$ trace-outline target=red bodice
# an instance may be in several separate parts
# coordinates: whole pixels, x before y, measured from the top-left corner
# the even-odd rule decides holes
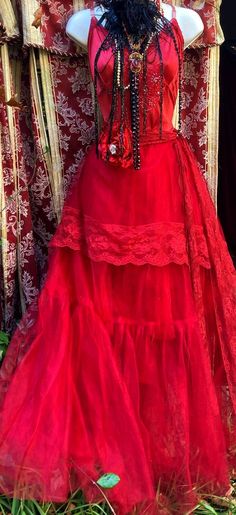
[[[63,211],[61,222],[51,243],[51,257],[48,274],[37,305],[27,312],[12,339],[0,372],[0,493],[18,498],[32,498],[46,502],[67,503],[70,493],[82,489],[87,503],[100,502],[103,498],[97,480],[105,473],[114,472],[120,479],[116,486],[104,491],[116,514],[190,513],[204,494],[225,496],[229,488],[230,473],[236,471],[236,276],[207,187],[194,156],[184,138],[173,129],[172,118],[178,90],[178,58],[173,39],[162,32],[160,40],[164,66],[164,90],[163,123],[165,141],[158,140],[160,120],[159,97],[160,60],[153,44],[148,51],[147,134],[140,147],[141,167],[137,174],[133,167],[112,166],[111,162],[97,157],[96,146],[92,144],[76,175]],[[99,63],[99,103],[105,122],[110,112],[113,54],[109,51],[102,53]],[[92,74],[96,53],[107,32],[92,18],[89,38],[89,55]],[[171,23],[182,60],[183,39],[177,23],[174,19]],[[126,52],[124,83],[128,82],[128,56]],[[140,79],[140,98],[142,107],[144,83]],[[129,90],[126,91],[127,121],[129,114]],[[125,152],[129,151],[127,136]]]
[[[141,125],[140,129],[141,135],[144,130],[142,124],[144,109],[146,114],[146,132],[150,134],[159,134],[160,120],[160,83],[161,79],[160,66],[160,60],[154,41],[149,47],[147,54],[147,83],[144,85],[141,72],[140,89]],[[163,32],[160,35],[160,44],[164,65],[163,115],[163,134],[173,132],[173,128],[172,121],[178,90],[179,67],[178,58],[173,39]],[[98,99],[102,115],[105,122],[108,120],[111,106],[114,57],[111,48],[105,51],[102,51],[98,62],[99,81],[98,79]],[[106,37],[107,31],[103,26],[98,26],[96,17],[92,15],[89,33],[88,46],[88,50],[91,73],[94,79],[94,63],[97,52],[101,44]],[[173,17],[171,24],[178,48],[181,59],[182,60],[184,40],[180,29],[177,20]],[[129,85],[129,77],[128,48],[125,52],[124,75],[124,85]],[[126,117],[130,123],[130,109],[128,108],[130,101],[130,95],[128,87],[125,91],[126,106],[127,104]],[[147,94],[143,95],[146,87]]]

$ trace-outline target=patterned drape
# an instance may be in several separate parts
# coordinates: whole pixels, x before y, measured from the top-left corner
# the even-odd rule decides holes
[[[221,0],[174,0],[175,5],[179,5],[195,9],[201,17],[204,24],[204,33],[195,43],[191,49],[186,50],[185,54],[184,73],[184,94],[183,127],[184,133],[195,153],[203,173],[207,179],[210,191],[215,202],[217,197],[218,161],[219,102],[219,46],[224,40],[222,31],[219,20]]]
[[[42,282],[47,268],[47,245],[60,219],[65,194],[72,179],[94,136],[93,113],[90,79],[86,55],[77,48],[65,35],[65,25],[70,15],[76,10],[85,7],[82,0],[1,0],[0,11],[0,185],[1,239],[0,316],[2,329],[11,332],[17,320],[35,298]],[[186,51],[184,75],[184,97],[183,130],[196,154],[202,170],[207,178],[213,197],[216,198],[217,171],[218,105],[218,73],[219,45],[222,40],[219,18],[220,1],[184,0],[175,3],[196,9],[202,17],[205,27],[204,35],[191,50]]]

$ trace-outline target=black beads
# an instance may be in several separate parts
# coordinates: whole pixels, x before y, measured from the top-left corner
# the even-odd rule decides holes
[[[118,83],[119,61],[119,48],[117,40],[115,40],[115,44],[113,48],[114,60],[113,80],[112,89],[112,93],[111,106],[109,118],[109,131],[108,144],[109,146],[111,142],[113,126],[116,112],[117,108],[118,94]],[[109,155],[109,150],[108,148],[107,159]]]
[[[107,50],[110,46],[112,43],[111,35],[108,32],[108,34],[101,45],[95,57],[94,66],[94,104],[95,126],[95,134],[96,152],[97,158],[99,155],[98,149],[99,135],[99,113],[98,98],[97,91],[99,74],[98,69],[98,62],[102,51]]]
[[[147,120],[148,100],[148,89],[147,70],[147,51],[144,55],[143,62],[143,131],[145,134],[147,127]]]
[[[179,87],[179,93],[178,120],[178,129],[179,135],[182,131],[182,82],[182,78],[183,72],[182,67],[183,69],[182,57],[180,54],[180,52],[176,39],[174,32],[172,28],[171,23],[169,29],[169,30],[171,38],[172,38],[177,55],[178,59],[178,67]]]
[[[160,115],[159,134],[160,140],[162,139],[163,127],[163,108],[164,88],[164,66],[162,52],[159,38],[156,38],[157,49],[159,57],[160,63],[160,96],[159,100],[160,110]]]
[[[121,140],[123,144],[123,135],[125,119],[125,96],[124,77],[124,50],[123,46],[121,46],[120,51],[120,94],[121,114],[121,121],[120,126]]]
[[[98,156],[99,126],[99,110],[97,93],[99,76],[98,67],[98,62],[102,51],[106,52],[111,47],[114,58],[114,65],[112,81],[111,102],[109,117],[107,140],[108,144],[107,159],[109,152],[113,154],[115,150],[114,143],[111,138],[115,131],[119,133],[120,148],[118,148],[122,157],[125,125],[131,119],[133,162],[133,166],[135,170],[141,170],[140,145],[140,110],[141,112],[140,93],[142,102],[142,129],[145,134],[147,127],[148,95],[148,49],[151,43],[155,45],[159,59],[159,75],[158,79],[160,84],[159,99],[159,115],[160,119],[159,138],[163,139],[163,123],[164,89],[165,84],[164,73],[165,72],[162,51],[162,41],[167,35],[172,41],[178,57],[179,91],[179,125],[178,129],[181,133],[182,89],[182,53],[175,35],[175,31],[173,25],[160,14],[156,23],[156,28],[153,32],[141,37],[141,40],[127,33],[124,25],[119,26],[115,26],[113,31],[109,31],[95,57],[94,72],[95,127],[96,149]],[[125,68],[124,57],[126,48],[129,53],[129,58],[126,63],[129,67],[129,84],[125,86],[124,74]],[[128,96],[129,93],[130,105],[127,104]],[[128,113],[124,110],[128,107]]]
[[[140,144],[139,140],[140,128],[139,102],[139,75],[138,75],[130,70],[130,85],[131,85],[130,89],[131,111],[132,136],[133,142],[133,163],[134,169],[139,170],[141,166],[140,151]]]
[[[132,133],[133,143],[133,165],[135,170],[141,170],[140,143],[140,80],[141,76],[144,77],[144,73],[148,74],[147,73],[147,61],[146,57],[147,51],[152,40],[154,35],[152,34],[145,38],[140,47],[140,51],[139,55],[142,55],[142,64],[143,74],[140,73],[140,62],[139,60],[137,66],[130,66],[130,90],[131,112]],[[132,56],[134,52],[129,40],[128,39],[130,54]],[[144,86],[144,81],[141,85]]]

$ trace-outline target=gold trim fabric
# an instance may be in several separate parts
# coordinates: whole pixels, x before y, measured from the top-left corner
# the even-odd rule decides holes
[[[11,1],[9,0],[1,0],[0,3],[0,20],[5,31],[8,40],[9,39],[14,38],[19,36],[20,34],[18,23],[14,9]]]
[[[13,39],[14,46],[3,41],[0,50],[0,61],[2,76],[0,92],[1,113],[0,124],[0,188],[1,230],[2,282],[3,328],[11,331],[14,323],[15,315],[16,297],[19,302],[21,313],[36,297],[39,283],[38,274],[41,278],[46,270],[47,254],[47,245],[60,219],[63,205],[64,193],[72,178],[78,171],[79,165],[93,136],[93,115],[86,58],[73,52],[66,53],[67,43],[64,33],[64,22],[61,17],[56,40],[59,50],[61,44],[61,53],[44,48],[45,33],[34,25],[36,13],[41,17],[39,0],[19,0],[22,12],[24,46],[29,47],[29,51],[23,54],[20,46],[19,31],[14,0],[0,0],[0,18],[4,28],[7,41]],[[208,105],[207,118],[204,128],[206,132],[206,153],[208,158],[204,167],[212,197],[216,201],[218,170],[217,165],[218,135],[219,87],[218,81],[219,65],[219,43],[223,37],[219,24],[219,15],[220,1],[209,1],[204,4],[213,6],[214,18],[209,21],[217,30],[217,43],[197,50],[198,56],[207,55],[207,87],[204,83],[204,92]],[[71,12],[84,8],[84,1],[74,0],[70,5]],[[203,2],[189,0],[189,6],[200,12]],[[51,30],[47,32],[48,41],[55,36],[49,18],[46,22]],[[64,112],[68,120],[68,128],[63,121]],[[175,0],[175,5],[184,5],[180,0]],[[24,107],[24,94],[29,97]],[[52,9],[57,9],[54,3],[50,0]],[[67,5],[65,1],[59,0],[58,4]]]
[[[28,46],[32,45],[33,46],[43,46],[43,37],[39,27],[32,25],[35,19],[35,14],[40,8],[40,2],[37,0],[21,0],[22,15],[23,37],[24,41],[24,45]]]

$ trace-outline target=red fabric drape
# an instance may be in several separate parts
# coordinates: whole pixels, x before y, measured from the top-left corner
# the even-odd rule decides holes
[[[4,171],[4,198],[9,201],[2,217],[2,255],[1,300],[2,309],[1,326],[10,333],[24,310],[36,296],[47,267],[47,245],[55,230],[58,220],[58,214],[55,210],[55,201],[51,178],[62,177],[62,187],[65,193],[93,137],[93,107],[87,59],[85,55],[80,55],[77,48],[65,35],[65,25],[73,10],[71,2],[67,0],[43,0],[37,4],[38,12],[33,8],[28,20],[24,19],[22,31],[23,36],[24,54],[22,54],[21,40],[17,39],[18,29],[14,29],[10,36],[4,30],[1,35],[1,43],[11,40],[11,94],[15,93],[15,70],[17,69],[18,85],[22,85],[19,99],[22,104],[20,108],[5,106],[11,95],[6,95],[6,73],[3,78],[4,94],[0,96],[2,125],[5,144],[2,151],[2,167]],[[209,45],[216,45],[219,37],[217,30],[215,5],[204,1],[199,12],[204,19],[205,27],[204,39],[199,42],[200,48],[186,51],[183,91],[184,95],[183,120],[183,132],[192,147],[195,151],[203,173],[207,171],[207,118],[208,96]],[[51,123],[50,117],[45,115],[45,103],[47,99],[47,92],[42,87],[42,64],[38,58],[41,52],[46,56],[56,122],[60,160],[60,170],[49,171],[49,162],[54,160],[53,148],[43,140],[38,118],[39,112],[35,96],[32,60],[35,59],[37,70],[37,84],[44,121],[46,136]],[[7,115],[10,109],[14,119],[17,160],[16,170],[13,174],[12,157],[14,153],[9,136],[10,127]],[[18,27],[22,26],[20,20],[30,9],[31,4],[27,3],[27,10],[22,8],[27,0],[22,0],[18,4]],[[184,5],[195,8],[197,3],[186,0]],[[38,26],[32,26],[38,19]],[[20,71],[17,62],[22,64]],[[15,196],[17,203],[11,200]],[[12,176],[16,173],[17,179]]]

